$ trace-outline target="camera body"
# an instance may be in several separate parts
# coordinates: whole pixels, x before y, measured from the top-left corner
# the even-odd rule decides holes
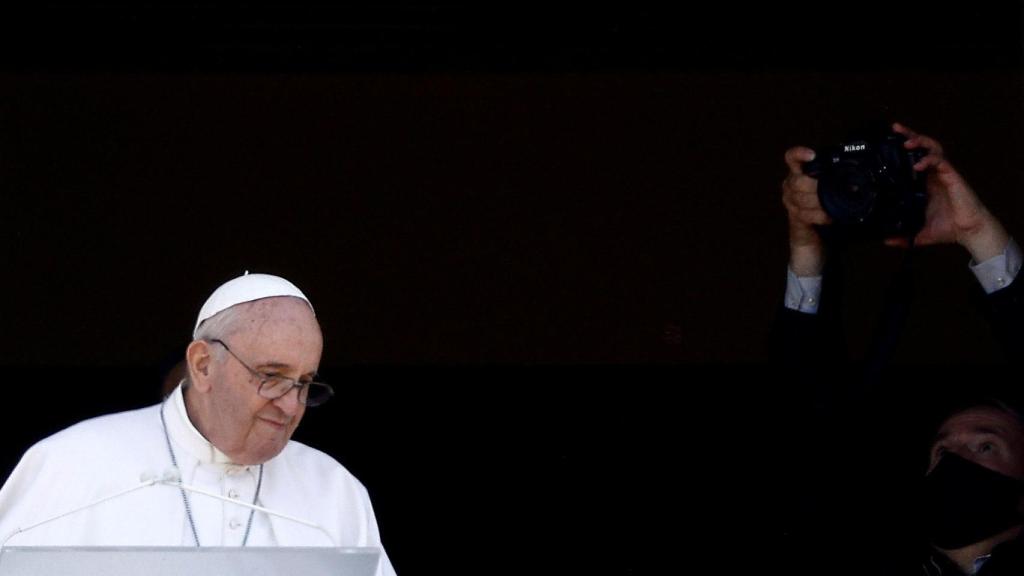
[[[818,196],[822,207],[837,226],[870,238],[913,237],[924,224],[927,195],[924,173],[913,170],[913,165],[927,154],[923,149],[908,150],[904,146],[906,138],[899,134],[891,133],[874,140],[851,140],[838,145],[818,149],[814,160],[804,163],[804,172],[818,180]]]

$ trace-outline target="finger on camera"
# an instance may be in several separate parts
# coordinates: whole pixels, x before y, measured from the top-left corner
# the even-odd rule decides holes
[[[789,169],[791,174],[803,174],[803,163],[813,160],[815,156],[815,152],[809,148],[801,146],[796,146],[787,150],[785,154],[785,161]]]
[[[784,205],[788,212],[800,214],[806,211],[817,211],[823,209],[816,195],[793,197],[784,199]]]
[[[807,224],[822,225],[826,225],[831,224],[831,219],[825,211],[819,207],[820,208],[807,208],[800,210],[799,215],[800,221]]]
[[[821,209],[820,200],[815,190],[804,190],[792,196],[792,203],[796,206],[802,209]]]
[[[912,129],[907,126],[897,122],[892,125],[893,131],[902,135],[910,140],[917,136],[917,133]]]
[[[907,238],[903,237],[894,237],[890,238],[887,238],[883,240],[884,245],[891,247],[902,248],[909,248],[909,242]]]
[[[795,194],[814,194],[817,190],[817,180],[804,174],[797,174],[790,174],[784,181],[783,186],[784,192]]]
[[[784,200],[784,205],[789,211],[802,214],[805,211],[813,211],[822,210],[822,207],[816,195],[810,196],[791,197]]]
[[[928,138],[907,126],[897,122],[892,125],[893,131],[904,136],[905,138],[904,146],[907,148],[915,148],[921,146],[921,138]]]
[[[942,155],[943,151],[942,146],[934,139],[930,137],[916,132],[910,128],[899,123],[893,123],[893,130],[898,133],[903,135],[906,139],[904,146],[909,149],[922,148],[928,149],[932,153]]]
[[[924,135],[916,135],[912,138],[909,138],[905,143],[905,147],[909,149],[923,148],[929,151],[929,154],[932,154],[941,156],[943,152],[942,146],[934,139]]]
[[[930,153],[912,166],[915,171],[922,172],[931,168],[935,168],[944,162],[944,158],[937,154]]]

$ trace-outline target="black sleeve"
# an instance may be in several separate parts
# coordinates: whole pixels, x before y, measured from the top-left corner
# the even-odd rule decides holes
[[[1002,347],[1006,359],[1013,360],[1022,349],[1024,342],[1021,329],[1024,318],[1024,278],[1019,277],[1007,287],[992,293],[984,297],[985,305],[985,310],[997,339]]]
[[[787,391],[796,407],[800,407],[830,410],[830,405],[840,391],[847,392],[848,382],[841,382],[837,375],[850,373],[847,345],[842,324],[841,296],[841,270],[836,270],[836,265],[827,264],[824,273],[818,313],[811,314],[789,309],[780,302],[769,337],[767,346],[775,374],[778,379],[788,384]]]

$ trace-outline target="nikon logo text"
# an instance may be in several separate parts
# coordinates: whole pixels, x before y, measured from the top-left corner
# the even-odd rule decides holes
[[[866,150],[866,144],[854,144],[850,145],[844,145],[844,152],[862,151]]]

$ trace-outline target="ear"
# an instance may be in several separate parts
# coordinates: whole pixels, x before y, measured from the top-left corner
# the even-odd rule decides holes
[[[200,392],[206,393],[211,388],[212,380],[210,377],[210,373],[213,366],[213,358],[210,343],[202,340],[196,340],[191,342],[186,351],[186,356],[187,366],[191,382],[191,386]]]

